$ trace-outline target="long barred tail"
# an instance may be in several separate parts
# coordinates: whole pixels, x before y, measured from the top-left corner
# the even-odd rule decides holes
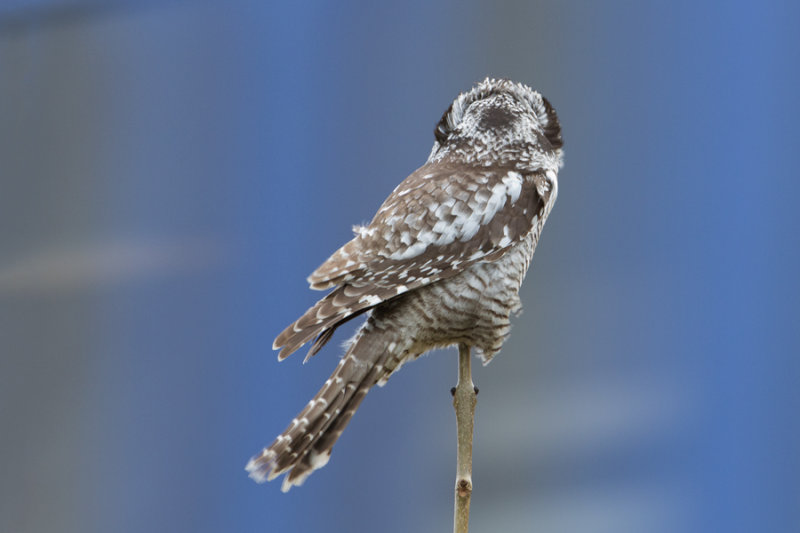
[[[316,395],[272,444],[250,460],[246,468],[251,478],[259,482],[269,481],[282,474],[286,474],[281,491],[286,492],[294,485],[301,485],[313,471],[322,467],[328,462],[332,448],[371,387],[383,380],[395,369],[397,343],[388,342],[387,332],[376,329],[367,321],[331,376]],[[387,360],[391,368],[387,368]]]

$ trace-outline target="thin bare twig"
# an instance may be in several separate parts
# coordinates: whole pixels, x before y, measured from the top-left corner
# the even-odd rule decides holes
[[[455,489],[454,524],[454,533],[467,533],[469,528],[469,517],[472,488],[472,456],[473,434],[475,407],[477,402],[477,390],[474,386],[471,375],[471,365],[470,346],[463,344],[459,344],[459,369],[457,386],[453,390],[453,402],[457,419],[457,433],[458,437],[457,458],[457,473]]]

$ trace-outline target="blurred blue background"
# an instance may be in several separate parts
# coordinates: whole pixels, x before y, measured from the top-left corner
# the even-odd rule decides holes
[[[489,74],[525,82],[548,96],[562,118],[566,157],[560,193],[522,292],[525,309],[502,353],[489,367],[474,369],[480,393],[476,426],[472,530],[515,532],[796,532],[800,526],[800,392],[798,156],[800,8],[793,2],[493,2],[315,3],[5,0],[0,15],[0,532],[450,531],[456,430],[448,391],[456,379],[456,355],[451,349],[420,360],[371,393],[336,447],[330,464],[285,496],[277,483],[256,486],[242,469],[250,456],[272,441],[333,370],[349,328],[306,366],[298,355],[279,365],[270,346],[275,335],[321,295],[306,288],[305,276],[351,236],[350,225],[368,221],[389,191],[428,157],[434,124],[455,96]]]

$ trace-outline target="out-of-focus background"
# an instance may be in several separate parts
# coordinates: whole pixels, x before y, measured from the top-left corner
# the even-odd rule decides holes
[[[368,221],[389,191],[428,157],[434,124],[455,96],[489,74],[528,83],[551,99],[562,120],[566,155],[559,195],[521,295],[526,307],[502,353],[489,367],[474,370],[480,392],[476,428],[472,527],[475,532],[796,532],[800,521],[800,392],[798,156],[800,8],[789,2],[489,2],[317,3],[5,0],[0,12],[0,532],[275,531],[419,532],[451,530],[456,430],[449,392],[457,376],[455,351],[438,352],[404,368],[385,388],[373,390],[336,447],[330,464],[285,496],[277,483],[256,486],[242,469],[250,456],[272,441],[333,370],[349,328],[306,366],[300,354],[279,365],[270,346],[275,335],[321,295],[306,289],[305,276],[351,236],[350,225]]]

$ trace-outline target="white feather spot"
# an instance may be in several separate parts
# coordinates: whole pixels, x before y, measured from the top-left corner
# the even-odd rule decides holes
[[[463,225],[460,240],[463,242],[465,242],[473,237],[478,231],[480,227],[481,223],[481,213],[475,212],[467,219]]]
[[[512,204],[519,198],[523,181],[523,177],[517,172],[511,171],[501,180],[506,186],[508,195],[511,199]]]
[[[482,214],[482,223],[486,225],[505,204],[507,196],[507,186],[503,183],[498,183],[492,188],[490,197]]]
[[[389,256],[390,259],[397,260],[402,260],[407,259],[418,256],[424,252],[427,248],[429,243],[425,242],[417,241],[412,245],[397,251]]]
[[[370,237],[375,233],[376,229],[367,227],[360,225],[355,225],[352,229],[355,234],[361,238]]]
[[[324,453],[320,453],[312,449],[309,453],[309,457],[311,466],[315,470],[319,469],[325,466],[328,462],[330,458],[330,450]]]
[[[445,232],[448,228],[450,225],[444,220],[438,220],[434,225],[432,229],[433,232],[441,234]]]
[[[417,224],[420,220],[420,216],[416,213],[408,213],[405,218],[404,221],[408,226],[413,227],[417,227]]]
[[[439,216],[451,213],[455,207],[459,202],[455,197],[449,197],[443,202],[436,211],[436,215]]]
[[[363,296],[359,299],[359,303],[365,303],[370,306],[379,304],[383,300],[379,296],[371,294]]]
[[[504,236],[502,238],[499,242],[498,244],[500,247],[504,247],[508,246],[511,242],[511,239],[509,233],[509,228],[506,224],[503,229]]]

